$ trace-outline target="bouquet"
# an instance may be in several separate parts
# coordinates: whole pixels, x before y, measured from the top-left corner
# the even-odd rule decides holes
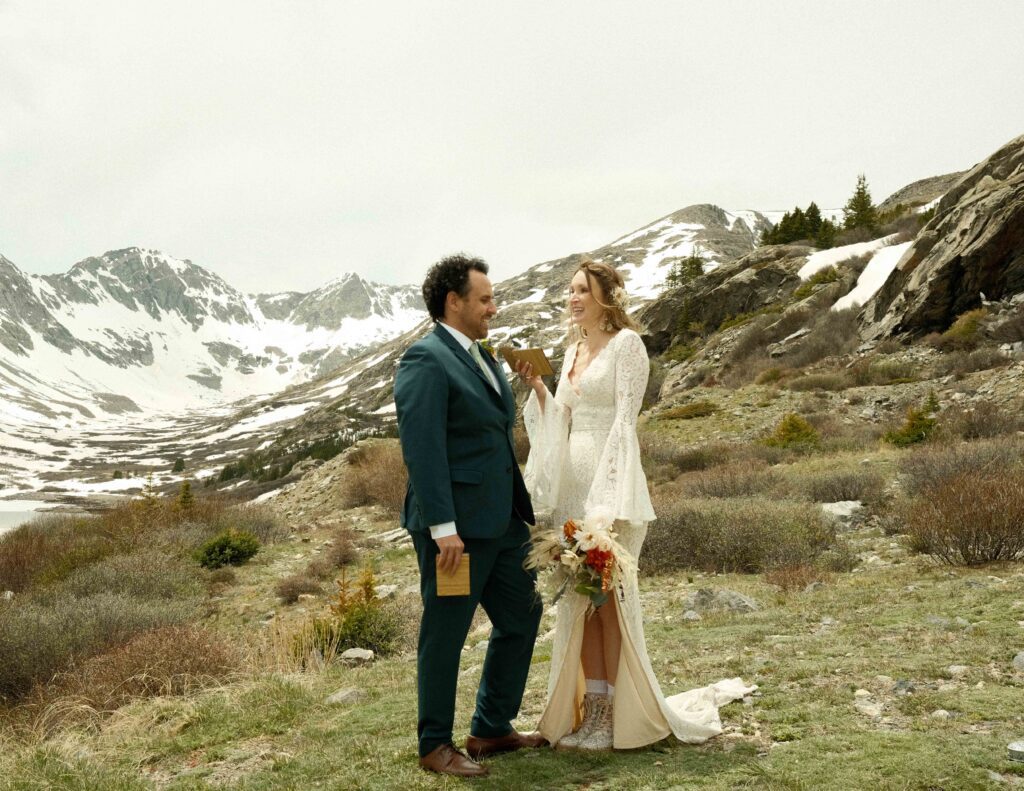
[[[532,546],[526,562],[527,568],[550,571],[545,580],[549,601],[554,604],[571,586],[575,592],[589,597],[593,608],[601,607],[607,600],[609,592],[618,584],[623,574],[635,571],[634,559],[617,540],[617,535],[613,529],[614,520],[601,510],[589,515],[581,525],[570,519],[558,530],[539,532],[532,537]]]

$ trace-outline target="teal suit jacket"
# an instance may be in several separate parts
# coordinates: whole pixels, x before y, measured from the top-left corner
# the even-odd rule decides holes
[[[403,457],[409,473],[409,482],[400,524],[411,532],[429,532],[430,526],[453,521],[461,538],[497,538],[505,533],[513,515],[531,525],[535,521],[529,496],[514,456],[513,436],[516,408],[511,388],[497,363],[485,353],[485,363],[491,366],[500,387],[500,393],[493,388],[473,358],[447,330],[437,325],[432,332],[409,347],[400,362],[395,380],[394,393]]]

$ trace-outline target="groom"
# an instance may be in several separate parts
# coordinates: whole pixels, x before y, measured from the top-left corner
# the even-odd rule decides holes
[[[465,777],[485,775],[488,769],[475,760],[491,754],[547,744],[539,735],[517,733],[511,726],[521,703],[541,614],[533,577],[523,567],[529,535],[527,524],[534,521],[531,503],[513,453],[514,398],[507,381],[492,356],[477,343],[488,336],[488,323],[497,311],[485,261],[456,254],[441,260],[430,269],[421,290],[435,329],[408,349],[398,367],[394,389],[400,438],[410,480],[400,523],[411,532],[418,560],[423,611],[418,646],[418,730],[420,765],[428,770]],[[452,741],[456,690],[462,649],[477,605],[481,604],[493,624],[465,754],[455,748]],[[469,564],[469,595],[438,596],[437,577],[454,573],[465,553]]]

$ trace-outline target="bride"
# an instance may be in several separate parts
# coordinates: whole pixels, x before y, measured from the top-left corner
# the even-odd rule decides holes
[[[649,374],[648,356],[635,324],[627,313],[623,278],[613,267],[584,258],[572,279],[569,291],[570,336],[578,339],[567,348],[555,396],[524,363],[516,368],[520,378],[532,388],[524,413],[531,449],[524,478],[536,504],[551,511],[555,527],[572,518],[580,522],[596,511],[612,512],[620,544],[637,559],[649,524],[655,517],[641,464],[636,427]],[[592,610],[588,597],[570,590],[559,599],[546,706],[539,725],[540,734],[559,747],[592,750],[625,749],[644,746],[674,734],[681,742],[700,743],[722,732],[717,708],[754,690],[735,678],[667,698],[661,693],[646,650],[636,574],[625,577],[604,605]]]

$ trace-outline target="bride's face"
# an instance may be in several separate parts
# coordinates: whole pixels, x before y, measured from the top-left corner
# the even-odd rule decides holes
[[[569,288],[569,307],[570,319],[573,324],[585,329],[597,326],[603,316],[605,310],[600,303],[605,301],[600,285],[595,279],[589,282],[585,272],[581,270],[575,273]]]

